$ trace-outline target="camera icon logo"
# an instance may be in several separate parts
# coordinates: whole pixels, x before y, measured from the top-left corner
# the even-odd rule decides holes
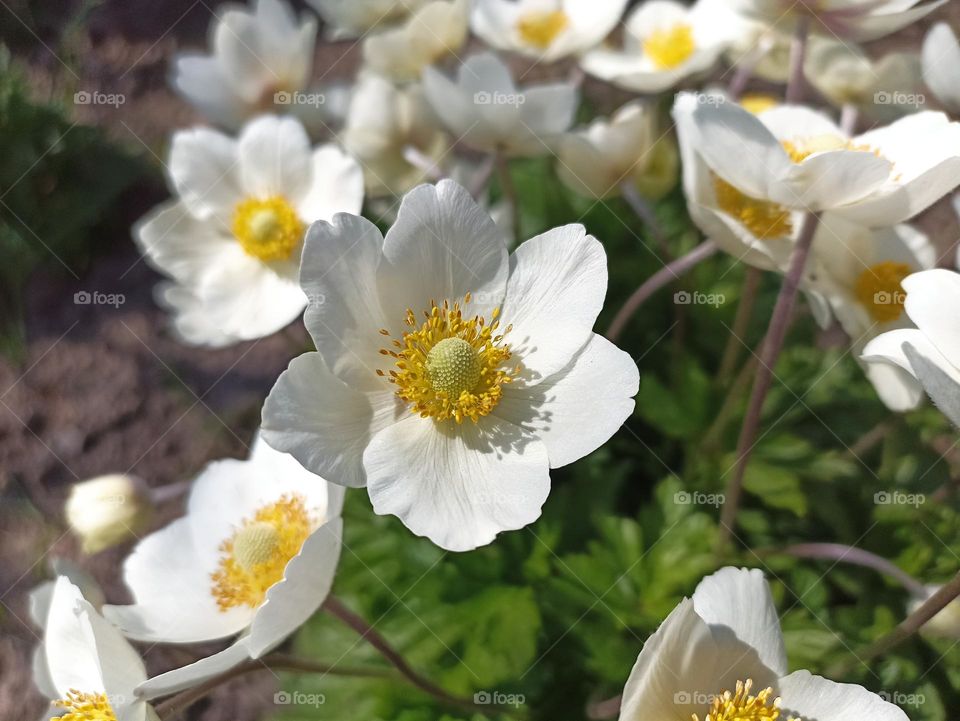
[[[474,94],[474,103],[477,105],[487,105],[491,104],[492,100],[492,96],[490,92],[484,91],[480,91]]]
[[[279,691],[274,694],[273,700],[275,705],[290,705],[292,702],[292,698],[290,694],[285,691]]]
[[[491,695],[486,691],[481,691],[474,694],[473,699],[474,703],[478,705],[487,705],[491,703]]]
[[[287,91],[279,91],[275,93],[273,98],[274,104],[281,105],[291,105],[293,98],[291,93]]]
[[[92,94],[87,91],[79,91],[74,94],[74,103],[80,105],[89,105],[92,101]]]
[[[692,299],[690,292],[685,291],[679,291],[674,294],[674,303],[682,305],[687,305],[691,303]]]
[[[87,291],[79,291],[74,294],[74,303],[77,305],[87,305],[91,304],[92,300],[92,295]]]

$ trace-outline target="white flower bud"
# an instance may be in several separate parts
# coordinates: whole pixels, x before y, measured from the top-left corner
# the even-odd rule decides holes
[[[90,554],[98,552],[134,537],[148,517],[150,508],[148,491],[140,479],[122,474],[111,474],[87,480],[73,485],[64,511],[70,527],[82,541],[84,552]]]
[[[920,633],[929,637],[944,638],[954,640],[960,640],[960,601],[953,600],[925,624],[920,628]],[[928,597],[912,599],[908,606],[908,613],[912,613],[939,590],[940,586],[927,586]]]

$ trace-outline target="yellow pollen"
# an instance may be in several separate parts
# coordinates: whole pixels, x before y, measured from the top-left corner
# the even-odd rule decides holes
[[[771,698],[773,692],[772,688],[766,688],[755,696],[751,695],[752,682],[749,678],[746,682],[737,681],[735,692],[725,691],[714,699],[703,721],[777,721],[780,716],[780,698]],[[700,721],[698,714],[692,714],[693,721]],[[797,718],[789,721],[799,721]]]
[[[780,101],[774,96],[761,93],[750,93],[743,96],[740,100],[740,105],[749,112],[755,115],[758,115],[779,105]]]
[[[696,47],[692,26],[680,23],[668,28],[658,29],[649,34],[643,41],[643,52],[657,68],[663,70],[670,69],[680,66],[694,54]]]
[[[873,320],[882,323],[896,321],[902,315],[905,296],[901,283],[904,278],[914,272],[908,264],[889,261],[885,261],[867,268],[858,276],[854,288],[854,294],[857,299],[867,310]]]
[[[318,524],[309,514],[302,495],[283,495],[279,500],[258,509],[252,518],[244,520],[235,533],[220,546],[221,555],[218,570],[211,574],[213,595],[221,612],[240,606],[256,608],[263,602],[268,589],[281,580],[287,564],[300,550],[304,542]]]
[[[516,26],[517,31],[524,42],[541,50],[548,48],[556,38],[569,24],[569,19],[563,11],[559,10],[551,11],[531,11],[521,16],[518,20]]]
[[[65,710],[65,714],[51,719],[51,721],[118,721],[106,695],[102,693],[94,694],[87,694],[71,688],[65,699],[54,701],[54,707]]]
[[[265,199],[255,198],[247,198],[236,205],[234,212],[232,226],[233,233],[244,250],[250,255],[264,261],[288,260],[301,242],[306,227],[295,211],[283,197],[274,196]]]
[[[717,204],[723,212],[737,220],[759,239],[763,240],[790,237],[794,231],[790,211],[778,204],[749,197],[718,176],[713,175],[713,183]]]
[[[502,342],[510,327],[499,333],[499,308],[492,311],[489,323],[482,315],[464,318],[460,302],[444,302],[441,307],[432,301],[430,310],[424,312],[424,320],[419,326],[412,310],[406,310],[405,325],[409,328],[400,339],[392,341],[393,348],[380,350],[381,354],[395,359],[395,369],[376,373],[397,387],[396,395],[409,404],[413,413],[440,421],[452,418],[460,424],[466,417],[475,422],[492,411],[502,398],[502,385],[512,381],[520,369],[502,367],[512,356],[509,346]],[[464,305],[470,303],[470,294],[466,294]],[[386,337],[390,332],[384,329],[379,332]]]
[[[785,140],[781,143],[791,160],[795,163],[801,163],[815,153],[842,150],[854,152],[867,152],[882,157],[878,151],[866,145],[856,145],[851,141],[838,136],[830,135],[821,135],[800,140],[796,139],[792,141]]]

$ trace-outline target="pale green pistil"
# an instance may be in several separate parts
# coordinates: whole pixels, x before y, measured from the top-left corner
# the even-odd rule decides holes
[[[446,393],[448,398],[456,399],[465,391],[473,391],[479,383],[481,374],[481,365],[478,351],[469,342],[457,337],[442,339],[428,352],[426,359],[426,369],[434,391]]]
[[[272,559],[280,540],[278,531],[272,524],[264,522],[255,522],[246,526],[238,532],[234,540],[233,550],[236,562],[243,568],[248,571]]]

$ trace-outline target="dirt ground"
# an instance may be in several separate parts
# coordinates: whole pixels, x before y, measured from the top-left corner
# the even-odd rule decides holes
[[[63,502],[71,482],[109,472],[130,472],[157,486],[190,478],[211,458],[244,455],[264,397],[289,358],[302,350],[307,339],[299,324],[274,337],[221,350],[189,349],[168,335],[165,316],[153,303],[151,291],[159,277],[141,261],[128,236],[116,238],[111,251],[77,280],[51,269],[37,274],[29,284],[26,308],[27,345],[25,362],[16,366],[0,358],[0,719],[38,719],[46,705],[29,681],[30,655],[38,637],[27,616],[26,592],[47,576],[51,557],[76,559],[103,584],[111,601],[125,598],[118,571],[129,546],[85,558],[62,522]],[[167,62],[177,49],[202,43],[215,3],[203,0],[114,0],[97,4],[77,21],[83,3],[60,0],[7,2],[0,8],[5,38],[29,68],[31,84],[39,98],[69,88],[125,93],[127,101],[121,108],[77,106],[77,120],[102,126],[120,143],[158,166],[170,131],[193,123],[191,111],[166,89]],[[206,721],[245,721],[259,718],[271,704],[274,683],[265,673],[220,689],[213,702],[196,706],[189,717]],[[336,65],[330,78],[350,76],[358,62],[358,47],[342,44],[318,51],[317,75]],[[132,221],[164,197],[158,179],[125,197],[124,210]],[[183,652],[153,647],[144,652],[151,673],[188,662]],[[74,293],[85,290],[124,295],[125,301],[117,307],[74,304]],[[955,227],[947,209],[940,208],[925,223],[931,227]],[[960,1],[937,14],[960,27]],[[917,26],[904,35],[917,43],[924,29]],[[175,506],[160,513],[158,523],[179,513]],[[31,18],[29,32],[19,18]],[[346,52],[347,61],[334,63]]]

